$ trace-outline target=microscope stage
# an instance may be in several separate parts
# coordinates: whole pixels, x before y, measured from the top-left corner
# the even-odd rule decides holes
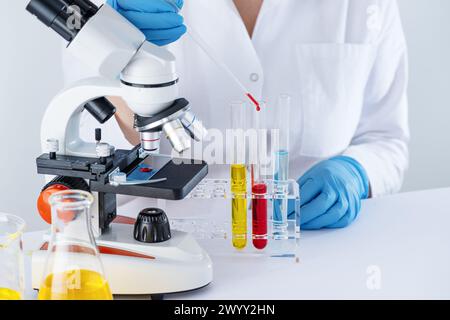
[[[91,191],[135,196],[168,200],[182,200],[205,178],[208,172],[208,165],[204,162],[194,162],[190,160],[172,159],[153,176],[151,180],[156,180],[165,178],[167,180],[157,183],[145,185],[137,185],[115,186],[109,184],[105,184],[98,181],[91,181]],[[134,172],[134,169],[129,172]]]

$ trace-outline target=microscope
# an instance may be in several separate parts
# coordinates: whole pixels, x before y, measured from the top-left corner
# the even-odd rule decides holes
[[[63,190],[74,189],[89,191],[94,195],[95,201],[91,213],[92,227],[108,279],[113,294],[136,295],[157,295],[194,290],[208,285],[212,280],[212,264],[208,255],[189,234],[171,230],[166,214],[158,208],[143,209],[136,219],[123,218],[117,215],[117,194],[168,200],[180,200],[186,197],[208,173],[207,163],[200,161],[175,159],[168,156],[159,155],[160,139],[164,134],[179,154],[191,147],[191,139],[202,140],[208,132],[192,111],[188,101],[179,97],[178,80],[175,66],[176,58],[166,49],[147,42],[144,34],[108,5],[99,7],[87,0],[31,0],[26,9],[68,42],[67,50],[97,73],[98,77],[81,80],[58,94],[48,106],[42,122],[41,135],[43,154],[36,159],[38,173],[45,175],[48,183],[44,186],[38,200],[38,211],[47,222],[51,222],[51,210],[48,200],[53,193]],[[82,141],[79,130],[82,114],[88,113],[103,125],[115,115],[115,107],[106,99],[111,96],[122,97],[135,114],[134,127],[140,134],[141,144],[130,150],[117,150],[112,146],[102,141],[100,129],[95,130],[92,142]],[[39,288],[45,261],[48,238],[44,238],[41,248],[32,255],[32,284],[35,289]]]

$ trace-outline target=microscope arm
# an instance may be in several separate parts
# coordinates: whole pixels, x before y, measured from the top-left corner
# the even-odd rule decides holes
[[[110,80],[98,77],[81,80],[63,91],[53,99],[46,111],[42,122],[41,133],[42,148],[45,153],[47,146],[46,140],[50,138],[58,140],[59,144],[59,153],[66,155],[86,157],[96,157],[96,144],[86,142],[81,139],[79,130],[81,117],[87,103],[96,99],[108,96],[120,96],[122,91],[121,85],[119,80]]]

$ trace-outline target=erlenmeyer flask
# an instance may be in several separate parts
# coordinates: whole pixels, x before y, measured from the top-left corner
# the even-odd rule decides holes
[[[91,229],[90,208],[93,202],[93,196],[87,192],[75,190],[68,190],[53,194],[49,200],[52,210],[52,217],[51,238],[48,250],[48,254],[43,277],[39,293],[39,300],[112,300],[112,295],[108,283],[105,277],[98,249]]]

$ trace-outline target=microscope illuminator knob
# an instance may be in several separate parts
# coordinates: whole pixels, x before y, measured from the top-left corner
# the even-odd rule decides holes
[[[171,235],[170,226],[168,218],[166,214],[163,210],[155,208],[149,208],[141,211],[136,221],[134,229],[134,237],[136,241],[147,243],[159,243],[164,242],[171,239]]]

